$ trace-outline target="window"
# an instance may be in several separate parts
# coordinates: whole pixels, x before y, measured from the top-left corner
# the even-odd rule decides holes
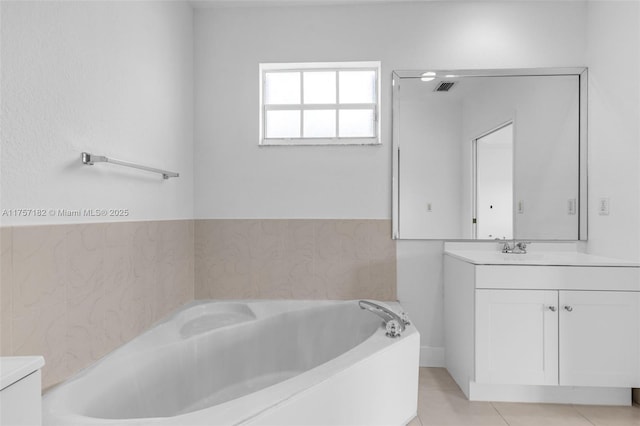
[[[379,144],[379,84],[380,62],[341,62],[339,63],[300,63],[260,64],[260,145],[373,144]]]

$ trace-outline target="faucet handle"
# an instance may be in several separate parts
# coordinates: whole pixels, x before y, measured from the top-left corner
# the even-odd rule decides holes
[[[501,239],[499,238],[495,238],[496,242],[497,242],[502,245],[502,253],[511,253],[515,245],[513,246],[510,245],[509,240],[507,240],[505,236]]]
[[[516,245],[518,248],[522,250],[526,250],[526,248],[528,244],[531,244],[531,241],[519,241],[521,242],[517,242]]]
[[[400,325],[398,321],[394,319],[387,321],[385,328],[386,328],[386,335],[393,338],[401,336],[402,330]]]

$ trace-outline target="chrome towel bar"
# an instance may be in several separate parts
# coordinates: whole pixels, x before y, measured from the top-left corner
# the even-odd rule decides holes
[[[81,157],[82,163],[86,165],[92,165],[98,162],[106,162],[122,166],[134,168],[151,172],[162,174],[163,178],[167,179],[171,177],[179,177],[179,173],[164,170],[128,162],[102,156],[94,155],[86,152],[82,152]]]

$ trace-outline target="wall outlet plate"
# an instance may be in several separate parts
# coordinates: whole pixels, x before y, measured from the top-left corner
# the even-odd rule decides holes
[[[609,215],[610,207],[610,203],[609,198],[600,198],[598,204],[598,211],[599,215]]]

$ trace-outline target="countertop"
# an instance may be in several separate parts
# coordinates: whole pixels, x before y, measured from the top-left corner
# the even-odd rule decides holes
[[[15,357],[0,357],[0,390],[5,388],[43,367],[45,363],[43,356],[17,356]]]
[[[445,254],[472,264],[479,265],[529,265],[552,266],[581,266],[604,267],[631,267],[640,268],[640,263],[626,260],[598,256],[572,251],[532,251],[525,254],[504,254],[499,251],[479,250],[445,249]]]

